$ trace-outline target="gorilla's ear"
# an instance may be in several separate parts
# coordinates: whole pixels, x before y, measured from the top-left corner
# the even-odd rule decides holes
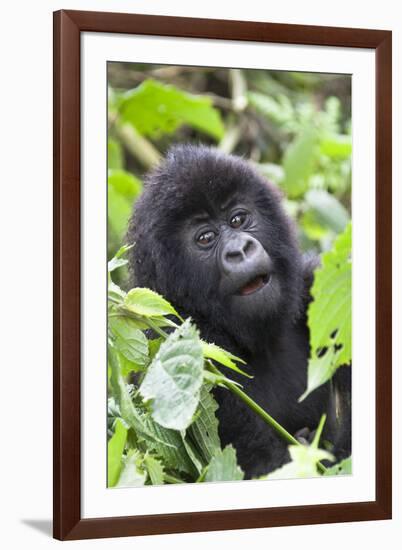
[[[303,302],[306,307],[310,303],[312,298],[310,293],[311,287],[313,283],[314,277],[314,272],[320,265],[320,258],[317,254],[309,252],[302,256],[302,273],[304,285]]]

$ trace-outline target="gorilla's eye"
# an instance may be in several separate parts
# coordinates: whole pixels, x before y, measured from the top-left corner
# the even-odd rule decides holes
[[[241,227],[244,223],[246,219],[246,213],[242,212],[239,212],[231,217],[230,222],[229,222],[231,227],[233,228],[237,228]]]
[[[216,234],[212,231],[206,231],[197,236],[196,241],[197,239],[197,243],[203,246],[209,245],[215,238]]]

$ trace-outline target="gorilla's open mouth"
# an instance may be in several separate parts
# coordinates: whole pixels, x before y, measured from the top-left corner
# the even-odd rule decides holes
[[[269,282],[270,278],[270,274],[265,274],[263,275],[259,275],[253,278],[245,285],[240,289],[238,293],[242,296],[246,296],[252,294],[256,292],[262,288]]]

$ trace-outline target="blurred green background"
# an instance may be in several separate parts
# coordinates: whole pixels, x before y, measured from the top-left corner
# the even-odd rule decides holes
[[[128,219],[134,202],[141,192],[143,175],[156,164],[172,144],[184,142],[211,144],[226,152],[241,155],[253,162],[260,171],[283,191],[287,211],[296,220],[302,249],[320,252],[329,249],[336,235],[343,231],[350,218],[351,176],[351,77],[344,75],[258,70],[155,65],[108,62],[108,254],[110,259],[124,242]],[[116,278],[124,285],[125,273],[121,269]]]

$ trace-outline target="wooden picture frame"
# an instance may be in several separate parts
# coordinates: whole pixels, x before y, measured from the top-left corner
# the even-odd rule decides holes
[[[392,507],[391,390],[391,243],[391,99],[392,33],[388,31],[204,19],[62,10],[54,13],[54,324],[54,537],[62,540],[264,527],[354,521],[390,519]],[[81,304],[80,287],[81,278],[80,165],[80,37],[83,32],[132,34],[325,46],[374,49],[376,61],[376,384],[376,501],[347,503],[136,516],[82,519],[80,498],[81,486],[80,452],[81,446],[80,365],[81,348],[80,333]]]

